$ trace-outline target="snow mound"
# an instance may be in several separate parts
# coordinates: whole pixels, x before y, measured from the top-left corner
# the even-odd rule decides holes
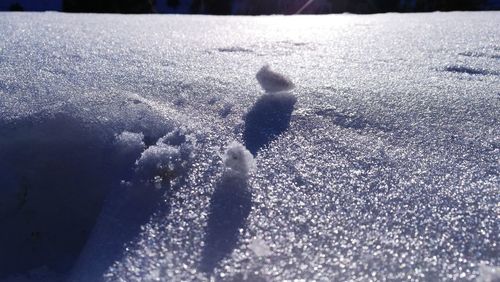
[[[270,69],[269,65],[265,65],[257,72],[256,77],[259,83],[263,89],[267,92],[276,92],[287,91],[292,90],[295,86],[292,81],[283,75],[279,73],[275,72]]]

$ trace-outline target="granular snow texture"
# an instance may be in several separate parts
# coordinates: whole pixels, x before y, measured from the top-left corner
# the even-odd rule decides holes
[[[0,279],[15,281],[277,281],[296,279],[324,281],[446,280],[493,281],[500,279],[500,205],[500,12],[455,12],[423,14],[233,17],[144,15],[82,15],[51,13],[0,13]]]

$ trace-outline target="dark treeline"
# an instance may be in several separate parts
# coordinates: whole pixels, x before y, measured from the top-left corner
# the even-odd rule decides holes
[[[469,10],[482,10],[487,8],[488,1],[482,0],[404,0],[332,0],[333,4],[332,13],[341,13],[346,12],[363,14],[368,13],[395,12],[420,12],[443,11],[449,11],[460,10],[464,11]]]
[[[153,7],[153,2],[145,0],[62,0],[62,10],[65,12],[76,12],[99,13],[151,13],[154,11]]]
[[[57,9],[66,12],[113,13],[152,13],[165,12],[221,15],[240,14],[248,15],[271,14],[292,14],[301,8],[308,0],[52,0],[52,3],[59,3]],[[391,12],[419,12],[469,10],[500,10],[500,0],[314,0],[302,13],[316,14],[327,13],[356,13],[361,14]],[[33,10],[30,6],[38,0],[0,0],[0,9],[14,11]],[[35,10],[40,10],[40,2],[37,2]]]

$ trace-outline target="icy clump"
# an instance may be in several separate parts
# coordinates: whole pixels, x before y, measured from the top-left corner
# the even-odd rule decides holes
[[[269,65],[265,65],[257,72],[256,77],[259,83],[263,89],[267,92],[275,92],[288,91],[294,88],[296,86],[288,78],[281,74],[273,71],[270,69]]]
[[[144,138],[144,134],[142,133],[136,133],[125,131],[123,131],[123,132],[116,136],[115,142],[118,147],[119,148],[124,151],[129,152],[139,152],[145,149],[145,144],[143,140]]]
[[[136,167],[135,171],[144,180],[153,183],[158,183],[164,181],[169,181],[185,173],[190,159],[193,155],[193,151],[196,145],[196,140],[194,136],[187,133],[185,129],[176,129],[158,140],[156,144],[146,149],[135,163]]]
[[[255,168],[255,161],[252,154],[241,144],[235,141],[229,144],[223,156],[223,161],[225,166],[229,171],[246,176]]]
[[[161,143],[150,147],[142,153],[140,158],[136,162],[136,169],[139,174],[143,175],[144,179],[153,180],[157,176],[169,175],[173,173],[174,169],[180,165],[180,153],[179,148],[166,144]]]

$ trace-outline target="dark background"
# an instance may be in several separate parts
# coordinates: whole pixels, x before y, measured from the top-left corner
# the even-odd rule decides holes
[[[0,11],[48,11],[107,13],[182,13],[228,15],[234,14],[245,15],[276,14],[294,14],[309,0],[0,0]],[[475,11],[480,10],[500,10],[500,0],[315,0],[301,12],[307,14],[342,13],[346,12],[363,14],[389,12],[421,12],[467,10]]]

